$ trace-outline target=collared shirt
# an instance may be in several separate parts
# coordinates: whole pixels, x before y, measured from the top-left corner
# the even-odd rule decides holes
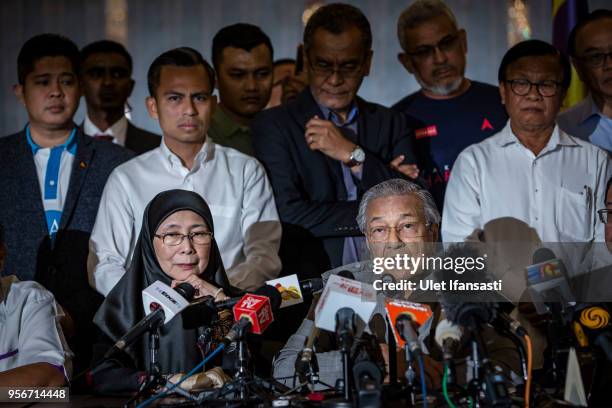
[[[230,147],[250,156],[254,155],[251,137],[250,128],[239,124],[232,119],[224,110],[221,106],[218,106],[213,115],[208,133],[213,142],[219,145]]]
[[[14,276],[0,277],[0,372],[35,363],[47,363],[62,369],[67,379],[71,370],[70,359],[71,353],[66,343],[59,325],[59,316],[53,295],[37,283],[32,281],[20,282]]]
[[[519,225],[523,223],[535,230],[542,242],[575,242],[604,241],[604,225],[597,220],[596,209],[604,208],[605,190],[610,170],[608,155],[601,149],[589,143],[568,135],[556,126],[547,145],[537,156],[520,142],[512,131],[509,121],[502,131],[484,141],[466,148],[457,158],[446,192],[442,222],[442,238],[444,242],[461,242],[477,230],[482,230],[488,222],[504,218]]]
[[[318,103],[319,106],[325,118],[330,121],[344,133],[352,141],[354,141],[358,132],[358,117],[359,113],[358,106],[354,103],[349,111],[346,121],[342,121],[341,117],[333,111],[325,106]],[[366,251],[365,237],[347,237],[344,242],[342,263],[344,265],[353,263],[361,260],[362,256]],[[362,176],[361,170],[358,174],[353,174],[348,166],[340,162],[343,178],[344,185],[346,189],[347,197],[347,201],[356,201],[358,197],[357,185],[353,177],[356,177],[359,181]]]
[[[67,141],[61,145],[47,148],[43,148],[37,145],[32,139],[29,124],[26,128],[26,137],[33,154],[47,223],[49,236],[53,239],[59,229],[63,208],[65,203],[69,185],[72,168],[77,149],[76,132],[76,126],[72,131]]]
[[[612,152],[612,118],[606,117],[600,110],[590,93],[585,99],[573,107],[558,115],[557,123],[567,133],[578,138],[592,143],[604,149],[609,152]]]
[[[101,135],[106,135],[113,137],[112,143],[125,147],[127,135],[128,122],[127,118],[123,116],[111,126],[104,131],[100,130],[89,118],[86,114],[86,116],[83,125],[83,130],[86,135],[92,136]]]
[[[251,290],[278,276],[281,266],[278,254],[281,235],[281,228],[270,184],[263,168],[257,160],[232,149],[226,148],[207,141],[196,156],[191,170],[187,169],[162,140],[161,146],[137,157],[116,168],[109,177],[102,196],[90,243],[90,283],[105,296],[119,280],[128,267],[141,227],[145,206],[160,192],[172,189],[182,189],[200,193],[209,205],[214,221],[215,239],[218,244],[224,265],[231,283],[239,288]]]

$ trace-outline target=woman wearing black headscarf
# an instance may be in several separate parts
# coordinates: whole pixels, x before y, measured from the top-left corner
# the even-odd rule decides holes
[[[106,339],[96,346],[94,352],[99,357],[116,341],[145,316],[142,300],[142,290],[157,281],[173,286],[183,282],[191,284],[196,290],[195,297],[212,296],[218,301],[237,294],[237,290],[230,286],[214,236],[214,226],[211,213],[203,198],[195,193],[183,190],[170,190],[158,194],[145,209],[141,232],[128,270],[108,295],[93,320],[105,335]],[[181,314],[161,328],[158,358],[162,374],[186,373],[201,361],[202,356],[197,346],[197,339],[204,329],[183,329]],[[129,360],[124,356],[106,363],[92,378],[93,386],[97,392],[112,393],[136,390],[149,364],[149,339],[146,335],[130,347]]]

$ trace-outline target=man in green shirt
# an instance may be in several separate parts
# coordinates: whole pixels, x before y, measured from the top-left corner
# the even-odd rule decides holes
[[[212,58],[218,81],[219,104],[213,116],[211,125],[208,133],[215,143],[236,149],[245,154],[253,155],[253,150],[249,126],[252,119],[267,105],[272,87],[273,49],[269,38],[259,27],[249,24],[239,23],[222,28],[214,37],[212,48]]]

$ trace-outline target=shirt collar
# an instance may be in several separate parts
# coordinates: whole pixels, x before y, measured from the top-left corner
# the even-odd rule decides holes
[[[555,148],[559,145],[564,146],[578,146],[578,144],[573,137],[561,130],[559,126],[555,124],[551,137],[546,147],[543,151],[551,150]],[[500,137],[498,138],[497,143],[501,148],[515,143],[519,143],[519,140],[513,132],[511,128],[511,122],[509,119],[506,125],[500,133]]]
[[[591,93],[589,93],[579,108],[577,108],[581,110],[578,113],[578,120],[580,124],[584,123],[588,119],[595,115],[599,116],[603,115],[594,100]]]
[[[212,160],[213,156],[214,143],[210,142],[207,135],[206,140],[201,149],[196,155],[194,161],[194,165],[192,170],[196,170],[199,166],[210,160]],[[165,143],[165,139],[162,137],[160,148],[164,161],[171,167],[179,166],[184,167],[179,157],[175,153],[171,151]]]
[[[104,131],[100,130],[90,119],[87,114],[83,124],[83,129],[84,133],[91,136],[100,135],[102,134],[112,136],[120,144],[125,140],[127,131],[128,123],[127,117],[123,116],[107,129]]]
[[[249,127],[240,124],[236,122],[226,113],[222,107],[218,106],[213,116],[211,125],[216,127],[218,129],[218,133],[224,135],[232,135],[236,133],[249,133]]]
[[[357,104],[353,101],[345,122],[341,122],[340,116],[336,113],[327,107],[321,104],[317,100],[317,103],[323,114],[325,119],[333,122],[336,126],[343,127],[349,126],[353,124],[357,120],[359,112]]]
[[[78,127],[74,126],[67,141],[62,144],[57,146],[53,146],[53,148],[58,148],[58,147],[62,148],[66,150],[73,155],[76,154],[76,149],[77,145],[76,133],[77,128]],[[26,127],[26,138],[29,145],[34,156],[42,148],[34,142],[31,136],[29,123]]]

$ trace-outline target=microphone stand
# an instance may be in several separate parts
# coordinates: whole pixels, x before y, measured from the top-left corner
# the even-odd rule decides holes
[[[416,373],[412,365],[413,359],[413,354],[410,350],[408,343],[406,342],[404,349],[406,362],[407,368],[406,366],[405,376],[407,383],[408,400],[409,400],[412,407],[416,406],[416,402],[414,382],[416,377]],[[424,381],[424,379],[421,380]]]
[[[158,360],[158,356],[160,343],[159,338],[159,327],[154,330],[149,332],[149,350],[150,360],[148,370],[145,381],[143,381],[136,394],[127,401],[124,406],[127,407],[133,402],[137,400],[143,396],[152,392],[159,387],[162,387],[166,385],[166,379],[162,376],[160,364]]]
[[[249,329],[248,327],[243,327],[236,339],[238,352],[237,365],[237,371],[233,380],[225,384],[219,389],[211,393],[206,391],[200,394],[197,398],[198,404],[206,405],[205,402],[210,401],[218,401],[222,398],[228,395],[234,395],[231,399],[226,398],[222,400],[227,404],[236,403],[248,406],[252,403],[270,401],[275,399],[275,393],[286,393],[291,389],[280,382],[273,379],[266,380],[250,373],[248,368],[250,356],[246,339]]]

